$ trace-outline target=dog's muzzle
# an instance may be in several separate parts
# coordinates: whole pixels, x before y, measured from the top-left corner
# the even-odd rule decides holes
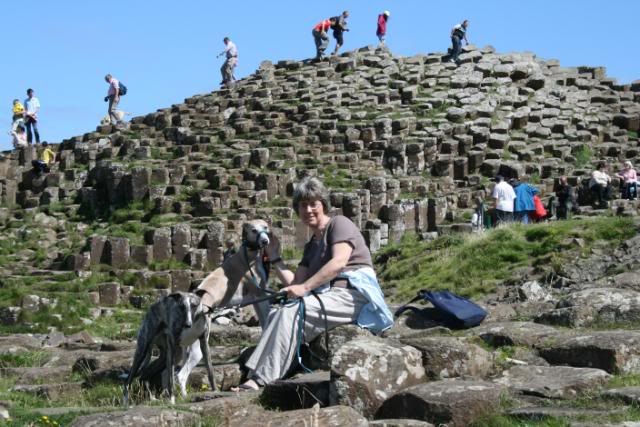
[[[264,230],[257,233],[255,241],[246,241],[246,245],[249,249],[256,250],[262,249],[270,243],[269,234],[268,230]]]

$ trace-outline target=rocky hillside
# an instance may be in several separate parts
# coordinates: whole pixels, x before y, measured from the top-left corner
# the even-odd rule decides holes
[[[336,333],[330,371],[269,388],[257,403],[209,392],[194,395],[203,402],[182,402],[179,408],[141,408],[111,416],[121,426],[138,417],[168,425],[214,425],[222,419],[263,425],[266,416],[279,426],[311,418],[321,425],[366,425],[373,418],[414,418],[453,425],[516,425],[518,418],[557,417],[560,426],[592,414],[599,423],[638,419],[633,391],[621,391],[623,402],[606,400],[616,385],[637,385],[639,341],[632,329],[637,324],[635,276],[636,221],[608,217],[612,212],[628,217],[637,214],[637,202],[616,199],[609,210],[593,210],[583,190],[579,217],[573,222],[493,231],[471,239],[446,236],[470,230],[469,220],[477,199],[488,199],[494,174],[528,178],[548,197],[561,173],[580,189],[596,161],[608,160],[615,168],[622,160],[639,158],[640,84],[622,85],[607,77],[602,67],[563,68],[556,60],[542,60],[529,53],[503,54],[467,46],[458,67],[441,54],[396,58],[387,51],[365,48],[322,62],[267,62],[232,89],[187,98],[184,103],[136,118],[122,131],[105,125],[90,133],[65,140],[57,146],[59,160],[50,173],[38,177],[30,170],[37,148],[6,153],[0,161],[0,268],[1,380],[0,398],[17,421],[66,423],[82,413],[98,412],[119,403],[118,380],[130,363],[141,309],[172,290],[188,290],[220,263],[224,240],[238,236],[244,219],[268,218],[285,245],[285,258],[295,261],[308,233],[297,221],[289,203],[293,182],[308,174],[318,175],[332,188],[332,207],[359,225],[377,259],[387,295],[403,299],[425,282],[475,296],[484,296],[493,322],[464,334],[403,319],[386,339],[374,339],[350,327]],[[241,380],[238,356],[260,333],[239,318],[229,326],[218,326],[212,337],[219,381],[225,390]],[[293,409],[310,407],[314,403],[343,405],[281,413],[268,412],[266,408]],[[193,379],[193,390],[202,386],[202,372]],[[353,365],[370,367],[353,378]],[[446,257],[446,271],[424,266],[435,266]],[[92,425],[91,414],[74,425]],[[50,409],[77,401],[76,408]],[[493,250],[509,242],[509,251]]]

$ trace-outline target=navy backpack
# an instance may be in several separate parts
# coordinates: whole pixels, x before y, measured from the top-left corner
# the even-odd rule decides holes
[[[416,307],[408,305],[421,299],[432,304],[441,318],[440,320],[448,327],[459,329],[464,328],[470,328],[479,325],[488,314],[483,308],[469,300],[454,294],[448,291],[435,291],[421,290],[416,297],[401,307],[395,312],[394,316],[397,317],[405,311],[410,310],[418,314],[422,315],[423,311]]]

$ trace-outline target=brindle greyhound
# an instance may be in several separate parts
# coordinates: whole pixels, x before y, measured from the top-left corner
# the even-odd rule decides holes
[[[131,369],[125,383],[124,392],[124,403],[128,405],[129,397],[129,388],[134,378],[140,376],[147,387],[150,379],[159,373],[163,374],[162,381],[162,386],[168,393],[173,404],[175,400],[174,393],[174,367],[181,364],[187,358],[187,350],[195,346],[204,353],[210,385],[214,386],[214,378],[211,368],[208,343],[209,333],[209,320],[198,296],[190,293],[177,292],[165,297],[153,304],[145,316],[137,337],[137,345]],[[160,350],[160,357],[150,364],[152,349],[155,344]],[[184,329],[198,330],[200,334],[187,337],[183,336]],[[181,393],[186,397],[186,384],[180,383]]]
[[[268,224],[261,220],[253,220],[243,225],[242,236],[243,241],[240,250],[207,276],[190,297],[191,304],[197,309],[178,308],[176,302],[164,301],[171,298],[173,294],[152,305],[138,334],[138,343],[133,365],[125,386],[125,402],[128,402],[128,388],[132,380],[138,375],[145,379],[164,371],[168,376],[168,381],[163,381],[163,387],[167,387],[173,403],[173,370],[176,360],[185,362],[178,373],[178,381],[182,395],[186,397],[186,383],[191,372],[202,358],[204,353],[211,389],[216,390],[215,380],[211,372],[208,343],[210,320],[210,315],[214,309],[248,304],[257,299],[262,299],[259,303],[254,304],[261,326],[265,328],[269,309],[269,301],[263,298],[269,293],[267,271],[263,261],[263,249],[272,242],[277,245],[277,240],[271,233]],[[148,367],[151,349],[154,343],[161,348],[161,356]],[[172,367],[166,373],[166,366]]]

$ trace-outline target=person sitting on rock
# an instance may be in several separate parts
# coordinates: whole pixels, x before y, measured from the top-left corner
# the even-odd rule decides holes
[[[516,196],[513,188],[504,179],[500,174],[495,177],[496,186],[495,184],[492,194],[495,204],[495,215],[496,219],[495,224],[498,225],[513,221],[514,201]]]
[[[378,15],[376,35],[379,40],[379,47],[383,47],[385,45],[385,41],[387,29],[387,23],[390,16],[390,12],[385,10],[382,14]]]
[[[316,48],[316,60],[324,60],[324,53],[329,43],[329,39],[327,35],[327,31],[333,26],[335,25],[335,19],[333,16],[332,18],[326,19],[317,24],[313,29],[312,32]]]
[[[516,197],[514,205],[514,219],[524,224],[528,224],[530,221],[530,215],[535,212],[534,195],[539,193],[538,189],[528,184],[526,177],[522,177],[520,182],[519,180],[514,178],[510,180],[509,184],[513,187]]]
[[[620,190],[623,198],[633,200],[637,197],[637,174],[630,161],[625,161],[623,168],[617,175],[621,180],[620,185]]]
[[[456,25],[452,28],[451,32],[452,48],[450,61],[458,63],[459,57],[462,47],[462,43],[463,39],[467,45],[469,44],[466,33],[469,21],[465,19],[462,23]]]
[[[556,213],[557,219],[571,219],[571,215],[576,204],[576,196],[573,187],[569,184],[566,176],[561,176],[559,179],[555,194],[557,198],[557,204]]]
[[[10,134],[12,137],[12,142],[14,149],[18,149],[26,147],[28,144],[25,132],[25,128],[22,126],[17,126],[16,129],[11,131]]]
[[[607,172],[607,164],[604,162],[600,162],[596,170],[593,171],[589,183],[589,189],[597,204],[597,207],[602,208],[607,208],[608,202],[611,197],[611,178]]]
[[[375,333],[379,333],[393,325],[393,317],[386,304],[374,271],[370,252],[360,231],[350,219],[341,215],[329,216],[329,195],[321,181],[313,177],[307,177],[295,186],[293,194],[293,208],[301,220],[313,233],[311,239],[305,246],[302,258],[294,274],[282,261],[279,242],[274,237],[265,251],[280,281],[286,286],[282,289],[290,299],[288,303],[272,308],[269,319],[256,348],[246,364],[249,369],[248,379],[238,390],[256,390],[285,376],[297,354],[300,363],[299,346],[312,340],[325,331],[341,325],[355,323]]]
[[[43,172],[45,173],[49,173],[51,164],[55,161],[55,154],[49,147],[48,143],[46,141],[42,143],[43,150],[40,152],[38,160],[33,160],[32,165],[36,175],[40,176]]]

